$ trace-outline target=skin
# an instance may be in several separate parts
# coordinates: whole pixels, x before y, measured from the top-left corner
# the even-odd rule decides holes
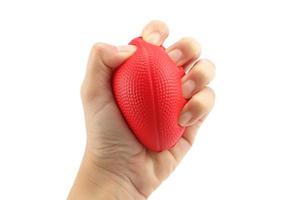
[[[201,49],[199,43],[195,40],[186,36],[166,49],[170,57],[176,62],[178,66],[182,67],[188,72],[182,79],[183,95],[189,100],[184,107],[178,121],[180,125],[186,127],[184,134],[174,147],[159,153],[151,151],[143,147],[136,139],[126,124],[117,106],[112,93],[111,82],[113,71],[123,62],[135,52],[136,48],[130,45],[116,47],[105,43],[98,43],[94,45],[91,51],[87,67],[85,78],[82,85],[81,94],[85,115],[87,135],[87,141],[86,148],[78,174],[68,197],[69,200],[85,199],[86,200],[102,199],[113,200],[117,199],[140,200],[147,199],[152,192],[171,174],[192,146],[199,127],[213,107],[215,96],[213,90],[206,86],[213,79],[215,72],[214,64],[210,61],[205,59],[199,59]],[[152,21],[146,25],[141,34],[144,40],[156,45],[161,45],[168,36],[169,32],[166,24],[160,21]]]

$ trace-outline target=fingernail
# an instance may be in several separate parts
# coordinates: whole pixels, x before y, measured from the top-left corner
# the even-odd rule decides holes
[[[182,86],[182,92],[184,97],[186,98],[190,98],[192,95],[195,89],[196,85],[196,83],[192,80],[188,80],[184,82]]]
[[[176,63],[178,63],[180,59],[181,59],[183,54],[181,50],[177,49],[176,49],[172,50],[172,51],[168,53],[172,60]]]
[[[188,112],[184,112],[183,115],[182,113],[179,119],[179,124],[184,127],[185,126],[192,120],[193,116],[191,112],[187,111]]]
[[[145,41],[150,43],[153,44],[158,45],[160,44],[161,34],[158,32],[153,32],[151,33],[143,39],[145,40]]]
[[[117,48],[118,52],[123,53],[130,53],[136,51],[136,46],[132,45],[123,45],[121,46],[117,46]]]

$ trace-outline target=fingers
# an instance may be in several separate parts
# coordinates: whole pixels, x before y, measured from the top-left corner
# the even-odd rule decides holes
[[[146,41],[152,44],[159,46],[163,44],[164,40],[168,37],[169,33],[168,27],[167,26],[164,22],[156,20],[154,20],[152,21],[146,25],[142,32],[142,38]]]
[[[213,107],[215,99],[215,96],[213,90],[207,87],[206,87],[200,91],[193,96],[192,97],[186,104],[183,109],[180,115],[178,123],[182,126],[185,127],[190,126],[194,124],[201,119],[210,112]]]
[[[179,41],[171,46],[166,50],[171,58],[175,61],[178,66],[182,66],[185,67],[192,62],[196,60],[200,55],[201,50],[200,45],[197,41],[191,38],[187,37],[183,38]],[[168,27],[167,26],[164,22],[155,20],[153,21],[152,21],[148,24],[146,26],[142,32],[142,36],[144,40],[155,45],[159,46],[163,44],[164,40],[168,37],[169,33]]]
[[[178,66],[182,66],[185,67],[190,63],[198,59],[199,55],[200,57],[201,49],[200,45],[195,39],[187,37],[185,38],[183,38],[174,44],[172,45],[166,50],[171,58]]]
[[[199,91],[212,81],[215,75],[215,68],[214,64],[210,61],[206,59],[201,59],[194,64],[189,72],[182,79],[182,88],[183,96],[188,99],[193,95]]]
[[[215,73],[215,69],[214,65],[210,61],[203,59],[196,62],[188,74],[184,76],[182,80],[183,84],[183,95],[187,98],[193,97],[186,103],[183,109],[179,118],[178,122],[181,126],[186,127],[185,131],[181,138],[174,147],[169,150],[169,151],[173,156],[177,163],[181,161],[191,147],[194,142],[197,133],[200,126],[208,115],[214,105],[215,97],[213,90],[205,86],[213,79]]]
[[[110,80],[113,70],[117,67],[136,51],[136,47],[132,45],[128,45],[116,47],[108,44],[102,43],[98,43],[93,46],[91,51],[88,63],[85,77],[84,81],[82,85],[81,92],[83,99],[91,99],[98,95],[102,94],[109,91],[110,87]]]

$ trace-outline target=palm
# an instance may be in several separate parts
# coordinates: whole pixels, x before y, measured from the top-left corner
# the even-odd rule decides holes
[[[107,166],[121,166],[125,165],[130,168],[131,173],[128,174],[129,178],[135,183],[135,182],[144,184],[136,184],[136,187],[145,194],[150,194],[164,179],[168,177],[188,150],[192,141],[193,135],[196,131],[196,128],[190,127],[186,129],[184,135],[173,148],[160,152],[150,151],[140,144],[126,124],[111,94],[109,96],[112,98],[107,100],[105,104],[99,103],[102,107],[93,106],[98,111],[92,116],[85,116],[90,119],[87,125],[89,137],[89,150],[99,157],[103,160],[102,156],[105,151],[105,158],[113,158],[112,160],[106,159]],[[123,170],[121,168],[114,169],[117,171]]]

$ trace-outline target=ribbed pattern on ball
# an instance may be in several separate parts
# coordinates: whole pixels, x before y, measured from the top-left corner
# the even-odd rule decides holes
[[[140,38],[136,38],[129,43],[137,46],[137,51],[115,71],[113,78],[113,89],[115,98],[120,110],[128,125],[139,141],[150,150],[161,151],[168,149],[174,146],[183,133],[184,129],[177,123],[179,115],[186,101],[182,96],[181,83],[181,78],[184,73],[182,68],[177,67],[175,63],[168,56],[163,47],[159,47],[148,43],[144,41]]]

